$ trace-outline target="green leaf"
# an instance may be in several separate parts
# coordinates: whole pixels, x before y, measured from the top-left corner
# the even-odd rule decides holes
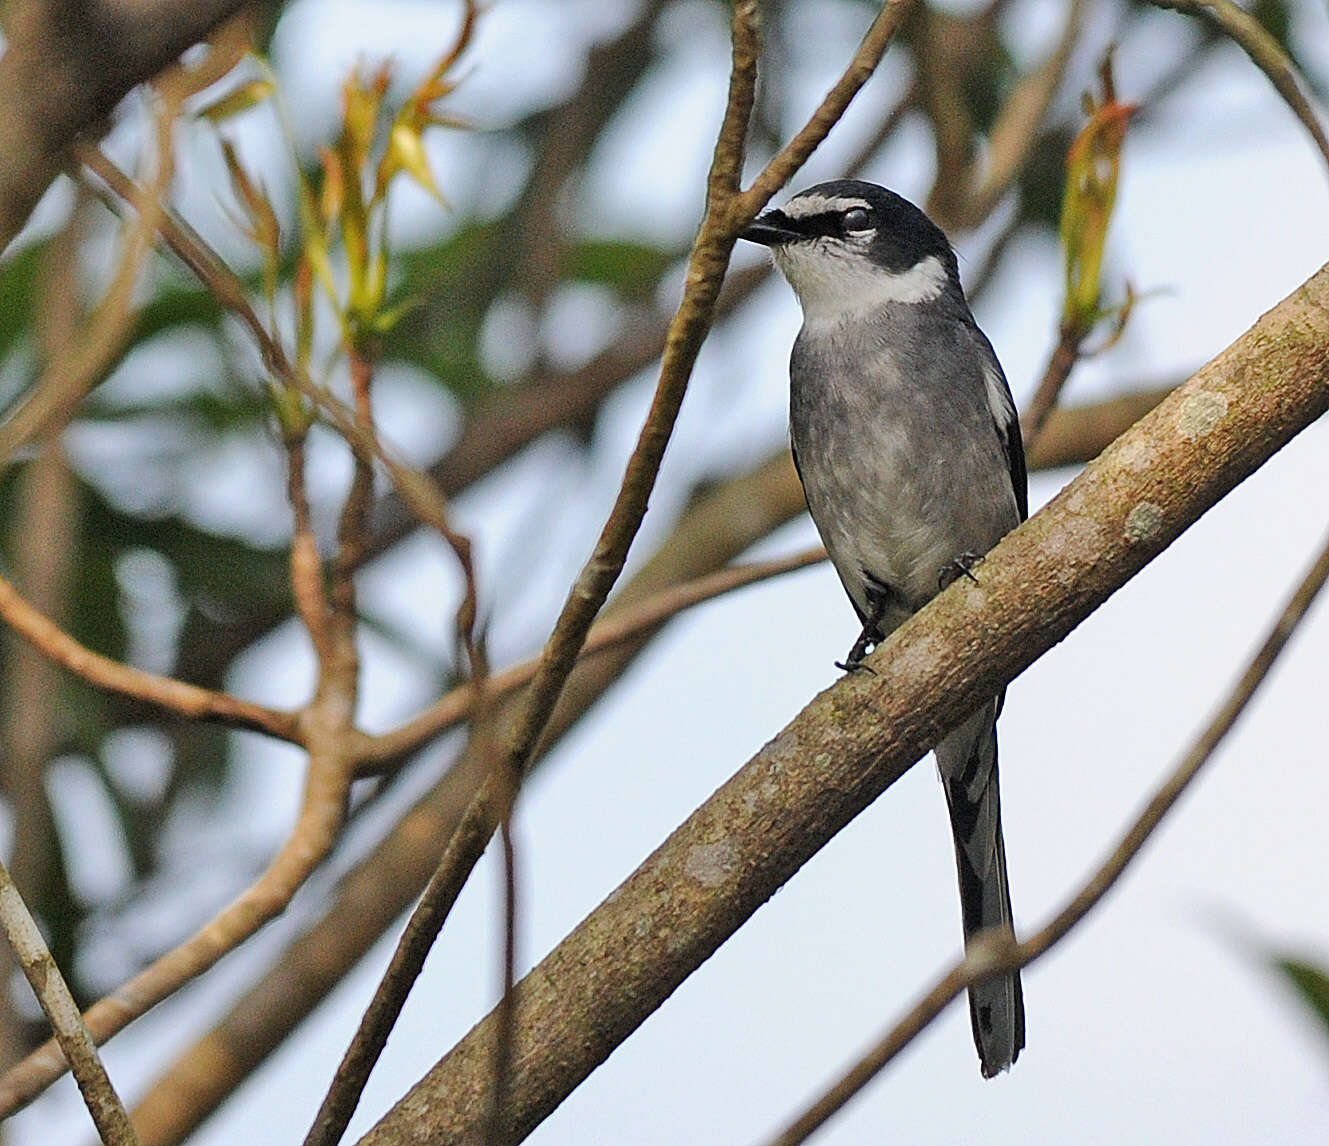
[[[1309,961],[1285,955],[1273,955],[1271,959],[1272,965],[1295,989],[1309,1009],[1318,1019],[1326,1035],[1329,1036],[1329,973],[1322,967]]]
[[[143,418],[172,418],[184,426],[210,438],[247,426],[260,427],[272,411],[271,399],[261,391],[237,385],[222,392],[200,387],[183,394],[141,402],[108,404],[95,396],[87,401],[80,411],[79,420],[97,423],[116,423],[131,422]]]
[[[647,298],[655,291],[662,276],[683,257],[683,252],[671,248],[667,249],[629,240],[604,239],[583,241],[573,248],[569,256],[568,275],[574,279],[609,286],[632,302]]]
[[[197,114],[217,125],[265,101],[272,95],[274,87],[271,81],[265,78],[252,80],[231,91],[214,102],[200,109]]]
[[[6,357],[14,346],[29,329],[32,318],[32,307],[36,294],[41,265],[48,242],[43,241],[24,248],[0,264],[0,362]]]

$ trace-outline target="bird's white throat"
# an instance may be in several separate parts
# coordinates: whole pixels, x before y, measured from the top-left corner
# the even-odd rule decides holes
[[[773,257],[800,300],[806,326],[836,324],[873,313],[888,304],[916,304],[928,302],[940,296],[946,284],[948,273],[938,257],[929,256],[904,272],[891,272],[868,261],[864,253],[845,244],[842,239],[810,242],[795,242],[773,248]]]

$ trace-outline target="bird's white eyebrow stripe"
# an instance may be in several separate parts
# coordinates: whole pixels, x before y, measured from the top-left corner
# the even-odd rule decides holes
[[[864,199],[852,197],[825,197],[819,195],[798,197],[789,201],[781,209],[786,216],[796,220],[815,215],[836,212],[841,212],[854,208],[870,209],[870,204]]]

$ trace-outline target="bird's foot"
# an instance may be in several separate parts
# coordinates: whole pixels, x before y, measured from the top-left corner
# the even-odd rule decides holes
[[[865,626],[843,662],[835,662],[836,667],[847,673],[866,671],[874,675],[876,673],[865,662],[865,658],[876,646],[881,639],[881,635],[874,627]]]
[[[962,576],[977,584],[978,580],[972,571],[974,566],[982,559],[982,554],[966,551],[957,555],[940,570],[938,580],[939,591],[944,589]]]

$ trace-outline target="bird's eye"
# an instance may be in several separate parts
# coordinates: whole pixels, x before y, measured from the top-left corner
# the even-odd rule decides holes
[[[843,228],[847,232],[870,229],[872,225],[869,211],[862,207],[853,207],[843,212],[841,219]]]

